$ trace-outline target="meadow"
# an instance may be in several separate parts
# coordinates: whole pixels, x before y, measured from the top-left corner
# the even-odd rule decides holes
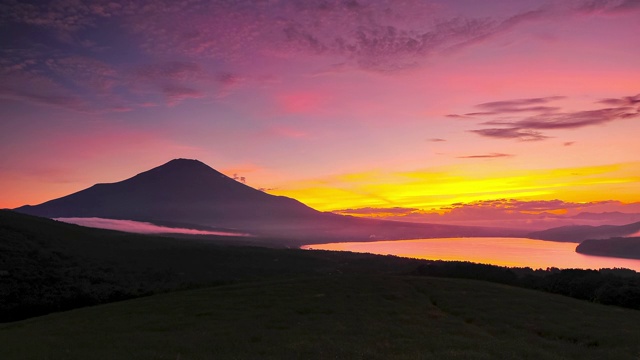
[[[1,359],[227,359],[282,358],[319,359],[351,358],[362,359],[637,359],[640,354],[640,311],[593,303],[625,300],[628,307],[637,307],[638,274],[628,270],[601,271],[511,268],[460,262],[433,261],[354,253],[228,245],[233,239],[192,237],[179,239],[92,229],[4,211],[0,215],[0,316]]]
[[[0,326],[0,346],[4,359],[318,359],[636,359],[640,353],[640,312],[589,303],[557,295],[471,280],[402,276],[344,276],[344,275],[284,279],[177,292],[64,312]]]

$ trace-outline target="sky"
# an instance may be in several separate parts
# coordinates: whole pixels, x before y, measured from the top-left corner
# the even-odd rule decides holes
[[[291,196],[318,210],[423,221],[447,214],[462,220],[473,219],[475,213],[517,215],[518,221],[533,216],[577,216],[582,212],[640,212],[640,0],[501,0],[471,1],[366,0],[110,1],[93,0],[27,1],[0,0],[0,171],[0,209],[40,203],[101,183],[119,181],[178,157],[197,159],[230,176],[244,177],[247,184],[275,195]]]

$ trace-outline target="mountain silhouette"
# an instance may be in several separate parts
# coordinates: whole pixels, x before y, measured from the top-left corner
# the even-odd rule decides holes
[[[574,242],[578,243],[590,239],[605,239],[617,237],[622,237],[631,235],[640,231],[640,222],[630,223],[632,224],[620,225],[603,225],[599,226],[581,225],[572,225],[553,228],[541,231],[532,232],[528,234],[528,237],[539,239],[564,242]]]
[[[34,206],[24,206],[15,210],[24,213],[51,218],[62,217],[95,217],[144,221],[165,221],[227,227],[241,226],[247,222],[270,222],[284,217],[293,221],[323,214],[291,198],[270,195],[243,184],[217,171],[198,160],[177,159],[120,182],[104,184],[97,184],[87,189]]]
[[[520,234],[511,230],[447,225],[424,224],[356,218],[317,211],[291,198],[271,195],[250,187],[223,174],[197,160],[175,159],[165,164],[116,183],[97,184],[84,190],[34,206],[24,206],[14,210],[23,213],[50,218],[73,217],[93,217],[142,221],[168,225],[236,229],[262,236],[296,238],[298,243],[311,243],[323,241],[353,241],[377,239],[391,239],[452,236],[516,236]]]

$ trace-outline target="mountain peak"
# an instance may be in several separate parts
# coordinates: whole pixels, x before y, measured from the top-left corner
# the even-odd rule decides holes
[[[228,177],[209,166],[199,160],[193,159],[178,158],[139,174],[135,178],[153,176],[167,177],[165,176],[173,177],[177,176],[182,177],[192,177],[205,176]]]
[[[214,170],[214,169],[202,162],[196,159],[177,158],[157,167],[158,168],[163,168],[168,167],[172,168],[189,169],[193,168],[194,169],[207,169]]]

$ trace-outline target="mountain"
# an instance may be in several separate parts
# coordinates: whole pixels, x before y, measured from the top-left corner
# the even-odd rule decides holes
[[[590,221],[599,222],[603,225],[605,224],[610,225],[623,225],[632,223],[640,221],[640,213],[633,213],[611,212],[594,213],[590,212],[582,212],[573,216],[569,217],[570,219],[581,220],[586,220]]]
[[[331,241],[355,241],[375,239],[400,239],[426,237],[465,236],[517,236],[522,234],[512,230],[446,225],[423,224],[364,219],[316,211],[296,200],[281,196],[274,196],[247,186],[219,172],[197,160],[177,159],[120,182],[96,185],[84,190],[34,206],[24,206],[14,210],[18,212],[50,218],[73,217],[92,217],[144,221],[159,224],[174,224],[209,227],[240,230],[261,236],[288,238],[296,238],[299,243],[309,243]]]
[[[567,242],[574,242],[578,243],[588,239],[604,239],[618,237],[628,236],[640,231],[640,222],[636,222],[630,224],[617,226],[613,225],[592,226],[586,225],[579,225],[565,226],[529,233],[527,237],[538,239]]]
[[[105,184],[97,184],[87,189],[35,206],[25,206],[15,209],[19,212],[51,218],[62,217],[95,217],[144,221],[169,221],[180,223],[228,227],[241,227],[248,222],[259,220],[265,222],[273,221],[284,217],[293,221],[319,215],[320,213],[291,198],[270,195],[245,185],[217,171],[197,160],[175,159],[165,164],[120,182]]]

